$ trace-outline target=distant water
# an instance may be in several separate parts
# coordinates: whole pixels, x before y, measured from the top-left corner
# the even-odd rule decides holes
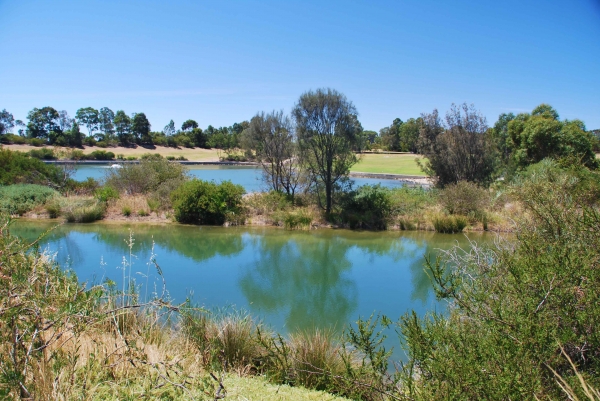
[[[257,192],[267,189],[262,180],[262,170],[256,167],[238,166],[202,165],[204,166],[189,166],[189,172],[191,176],[204,180],[213,180],[216,182],[221,182],[225,180],[229,180],[236,184],[242,185],[247,192]],[[98,165],[90,166],[78,166],[74,175],[74,179],[81,181],[85,180],[90,177],[98,180],[102,180],[110,166]],[[385,187],[393,188],[402,187],[405,183],[395,180],[364,178],[351,178],[356,185],[363,185],[367,184],[371,185],[380,184]]]

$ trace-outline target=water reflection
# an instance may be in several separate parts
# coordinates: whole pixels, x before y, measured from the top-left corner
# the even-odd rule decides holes
[[[290,232],[279,229],[243,227],[239,228],[203,227],[172,225],[130,225],[101,223],[85,225],[65,224],[52,231],[40,242],[40,246],[57,253],[57,261],[62,264],[68,263],[83,281],[96,282],[107,276],[121,285],[123,270],[116,270],[129,251],[127,241],[131,228],[135,239],[133,252],[137,257],[132,274],[152,272],[147,266],[152,246],[164,273],[171,296],[179,303],[192,291],[196,301],[210,308],[232,305],[249,310],[282,332],[315,327],[334,327],[339,330],[359,316],[367,316],[374,312],[381,312],[395,319],[411,309],[420,314],[439,306],[432,295],[430,280],[423,268],[425,254],[435,255],[438,249],[447,249],[457,243],[469,245],[463,235],[444,235],[422,232],[357,232],[345,230],[323,230],[307,232]],[[17,221],[10,229],[31,242],[55,223]],[[144,280],[142,293],[157,280],[156,276]],[[481,242],[486,237],[470,234]]]

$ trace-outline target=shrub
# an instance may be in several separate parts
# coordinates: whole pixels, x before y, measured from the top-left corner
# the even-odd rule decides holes
[[[52,198],[46,202],[45,207],[46,211],[47,211],[50,218],[56,218],[60,216],[62,212],[61,202],[59,197],[54,197]]]
[[[96,150],[87,155],[87,158],[91,160],[112,160],[115,158],[115,154],[113,152],[100,150]]]
[[[103,219],[106,209],[106,204],[93,199],[74,203],[66,207],[64,211],[64,215],[67,221],[67,222],[88,223]]]
[[[137,216],[144,217],[149,216],[148,210],[147,212],[145,209],[140,209],[142,210],[139,210],[137,214],[139,215]]]
[[[490,204],[490,199],[488,191],[474,183],[466,181],[460,181],[457,183],[446,186],[439,194],[439,200],[442,206],[451,214],[479,216],[483,214]]]
[[[13,133],[9,133],[1,136],[0,137],[0,141],[1,143],[12,144],[25,144],[27,143],[27,139],[18,135],[12,134]]]
[[[43,146],[47,144],[47,141],[44,140],[39,138],[32,138],[27,140],[28,144],[32,146],[39,147]]]
[[[460,233],[467,226],[468,222],[467,218],[463,216],[457,215],[453,215],[449,216],[441,214],[437,214],[432,220],[432,223],[436,231],[440,233]]]
[[[12,185],[0,187],[0,212],[4,213],[21,215],[31,210],[37,206],[41,206],[49,199],[57,194],[57,192],[49,187],[33,184],[15,184],[17,185]]]
[[[242,186],[233,184],[229,181],[225,181],[220,184],[194,179],[183,184],[171,194],[176,220],[183,223],[221,225],[228,221],[234,220],[242,215],[242,196],[245,192]]]
[[[115,200],[119,198],[119,193],[115,188],[108,186],[102,186],[104,187],[97,188],[94,192],[95,197],[101,202],[105,202],[105,203],[111,200]]]
[[[511,195],[527,210],[518,223],[518,236],[508,241],[500,241],[491,249],[476,247],[468,253],[457,249],[446,253],[443,259],[427,262],[438,298],[448,299],[453,307],[448,312],[434,313],[422,319],[414,313],[403,316],[400,327],[406,343],[408,361],[404,366],[403,377],[408,397],[419,400],[476,399],[565,399],[561,386],[556,379],[556,371],[572,389],[582,380],[596,388],[600,383],[600,333],[597,328],[600,320],[600,305],[598,301],[600,246],[600,198],[596,189],[600,179],[599,175],[581,167],[577,170],[559,169],[556,163],[547,162],[535,168],[535,174],[517,180],[510,188]],[[582,393],[571,399],[584,399]]]
[[[157,191],[161,187],[171,190],[185,181],[188,177],[185,167],[178,163],[171,162],[161,157],[156,157],[151,155],[142,159],[139,164],[125,164],[121,169],[107,169],[105,181],[107,185],[116,189],[120,192],[132,195],[137,194],[145,194]]]
[[[56,187],[62,187],[66,181],[65,172],[55,165],[46,164],[38,159],[32,158],[21,152],[0,148],[0,185],[7,185],[19,183],[23,183],[52,185]]]
[[[122,214],[127,217],[129,217],[132,213],[131,207],[127,206],[123,206],[122,210]]]
[[[88,146],[95,146],[96,144],[96,140],[91,136],[87,136],[83,139],[83,143]]]
[[[89,176],[85,181],[76,182],[73,189],[77,195],[90,195],[94,194],[96,190],[100,187],[100,183],[95,179]]]
[[[369,185],[362,186],[346,195],[342,203],[342,211],[340,216],[343,223],[348,224],[351,228],[386,229],[392,214],[391,192],[378,184],[373,186]]]
[[[33,149],[28,152],[31,157],[43,160],[53,160],[57,158],[53,150],[45,147],[44,148],[38,149]]]
[[[73,160],[85,160],[87,156],[86,156],[82,150],[77,149],[73,149],[69,152],[68,157],[68,159]]]
[[[170,161],[174,161],[175,160],[175,156],[169,155],[170,156],[166,156],[166,159]]]
[[[294,212],[284,212],[282,217],[284,228],[288,230],[305,229],[303,230],[310,229],[312,221],[311,215],[305,211],[302,210]]]

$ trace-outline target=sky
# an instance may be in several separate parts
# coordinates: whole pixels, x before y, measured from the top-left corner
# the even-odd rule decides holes
[[[364,129],[379,131],[397,118],[405,120],[436,109],[445,114],[452,103],[471,103],[485,115],[491,127],[499,114],[529,112],[541,103],[550,103],[564,119],[581,119],[590,130],[600,128],[600,0],[438,1],[309,1],[224,1],[0,0],[0,106],[25,122],[29,109],[51,106],[74,116],[77,108],[90,107],[146,113],[155,131],[159,131],[173,119],[178,127],[187,119],[195,119],[201,127],[226,126],[249,119],[258,112],[276,110],[290,111],[301,94],[309,90],[330,87],[342,92],[356,107]]]

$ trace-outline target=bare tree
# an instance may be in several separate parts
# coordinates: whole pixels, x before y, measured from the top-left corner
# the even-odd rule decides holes
[[[248,128],[242,134],[242,140],[245,148],[256,150],[256,155],[263,169],[263,179],[273,190],[287,193],[293,199],[296,192],[300,185],[299,159],[297,155],[297,146],[295,142],[293,125],[289,117],[284,115],[283,111],[267,113],[262,112],[253,117]]]
[[[315,183],[318,195],[323,189],[325,193],[325,210],[328,215],[332,209],[334,188],[347,175],[350,167],[358,161],[353,149],[356,141],[357,131],[356,117],[358,113],[354,105],[342,94],[330,88],[303,93],[292,111],[296,121],[296,130],[300,152],[305,167]]]
[[[446,115],[446,124],[442,125],[437,110],[430,114],[422,114],[423,126],[420,131],[419,143],[420,151],[427,159],[419,164],[424,172],[434,179],[439,187],[465,180],[487,186],[492,181],[496,165],[495,149],[492,140],[489,136],[486,118],[473,106],[465,103],[459,106],[453,103]]]

